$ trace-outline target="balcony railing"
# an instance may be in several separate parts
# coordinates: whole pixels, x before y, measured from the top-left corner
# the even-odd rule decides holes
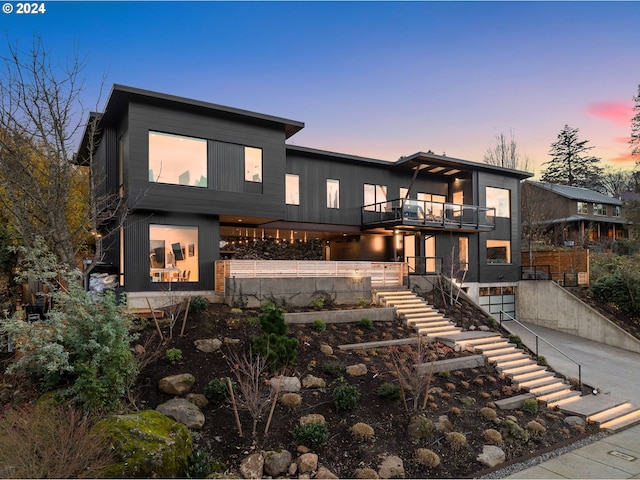
[[[405,226],[426,227],[445,229],[459,229],[488,231],[495,229],[495,208],[477,206],[406,199],[398,199],[363,206],[361,211],[362,215],[362,225],[371,227],[380,226],[396,227],[401,225]]]

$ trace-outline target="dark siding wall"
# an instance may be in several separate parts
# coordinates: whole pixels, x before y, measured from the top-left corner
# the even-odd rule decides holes
[[[149,224],[192,226],[198,226],[198,244],[199,282],[173,283],[172,288],[183,290],[214,290],[214,261],[219,258],[219,222],[217,217],[192,214],[176,214],[139,211],[127,217],[125,227],[125,284],[128,291],[162,290],[166,288],[167,283],[151,283],[149,276]]]
[[[223,214],[238,215],[250,212],[255,216],[284,218],[284,169],[285,165],[284,130],[265,124],[242,122],[138,104],[129,104],[129,133],[128,178],[131,195],[139,200],[136,207],[171,212],[187,212],[207,214]],[[149,130],[196,137],[210,140],[209,151],[211,174],[208,188],[148,183],[148,134]],[[244,145],[261,148],[263,156],[263,182],[260,189],[263,193],[246,193],[247,188],[239,189],[243,181],[243,165],[233,165]],[[219,145],[211,146],[217,142],[231,144],[226,146]],[[225,177],[231,173],[235,177]]]
[[[510,198],[510,219],[496,218],[496,229],[492,232],[480,234],[480,241],[478,247],[478,257],[480,268],[480,282],[497,282],[518,281],[520,277],[520,258],[521,244],[520,221],[520,183],[517,179],[488,173],[478,172],[478,194],[480,205],[486,205],[486,186],[508,189],[511,191]],[[487,264],[486,239],[511,239],[511,257],[512,263],[504,265],[498,264]]]

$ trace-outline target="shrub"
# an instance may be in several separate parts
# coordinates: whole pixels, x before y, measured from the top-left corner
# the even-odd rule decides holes
[[[354,478],[366,480],[367,479],[377,479],[379,478],[377,473],[374,469],[368,468],[359,468],[355,470],[354,474]]]
[[[295,426],[293,432],[293,437],[297,444],[305,446],[309,448],[318,448],[324,446],[328,442],[329,436],[329,430],[327,424],[321,421],[313,421]]]
[[[446,436],[447,441],[453,450],[459,450],[463,448],[467,444],[467,440],[465,435],[459,432],[449,432]]]
[[[534,420],[532,420],[526,424],[525,429],[532,435],[538,436],[543,434],[546,432],[546,428],[540,423]]]
[[[3,321],[0,332],[23,340],[14,347],[18,354],[7,371],[25,378],[44,391],[62,387],[62,394],[82,404],[87,410],[112,412],[120,409],[123,396],[134,382],[138,372],[136,360],[129,346],[136,337],[129,332],[130,320],[123,304],[117,302],[115,292],[107,291],[97,302],[83,287],[80,273],[58,263],[55,255],[47,249],[42,238],[37,238],[32,249],[21,249],[24,259],[18,281],[36,280],[45,287],[47,298],[53,305],[45,321],[25,322],[16,315]]]
[[[525,400],[521,409],[523,412],[531,414],[537,414],[538,410],[538,403],[536,399],[534,398],[530,398]]]
[[[224,402],[228,397],[229,393],[228,388],[228,383],[226,379],[222,378],[213,378],[204,388],[204,394],[207,398],[207,399],[216,404]],[[234,383],[232,380],[232,388],[236,389]]]
[[[440,457],[436,453],[429,449],[425,448],[418,448],[415,452],[414,456],[416,461],[420,464],[425,466],[429,468],[434,468],[440,465]]]
[[[312,299],[310,303],[311,307],[315,310],[320,310],[324,307],[325,303],[325,299],[322,297],[317,297]]]
[[[408,433],[412,438],[417,439],[426,439],[431,433],[435,428],[433,421],[423,415],[416,415],[411,418],[408,427]]]
[[[206,478],[217,470],[216,467],[217,463],[212,455],[207,451],[200,449],[194,449],[190,457],[186,475],[189,478]]]
[[[59,404],[50,400],[36,404],[28,404],[22,408],[8,408],[0,415],[0,478],[102,478],[102,472],[116,460],[109,440],[94,428],[92,418],[85,418],[82,411],[70,404],[63,403]]]
[[[359,308],[363,308],[367,306],[368,304],[367,300],[363,297],[359,297],[358,299],[358,303],[357,304]]]
[[[265,334],[285,335],[288,329],[284,317],[284,310],[272,303],[268,303],[262,307],[259,316],[260,327]]]
[[[345,366],[341,362],[332,360],[327,362],[323,363],[321,369],[323,373],[337,377],[338,377],[344,374],[346,370]]]
[[[363,329],[369,330],[373,328],[373,322],[368,318],[363,318],[359,321],[358,326],[361,328],[365,328]]]
[[[302,403],[302,399],[300,395],[296,393],[288,392],[284,393],[280,399],[280,402],[282,406],[290,410],[294,410],[298,408]]]
[[[178,348],[169,348],[171,349],[167,349],[165,353],[164,358],[172,364],[175,364],[181,361],[183,357],[182,356],[182,350]]]
[[[324,331],[326,330],[326,326],[325,322],[319,319],[315,320],[314,320],[312,324],[312,328],[317,331]]]
[[[374,440],[375,436],[375,432],[373,428],[369,425],[363,422],[359,422],[350,427],[350,432],[354,439],[360,441],[364,441],[369,442]]]
[[[494,429],[486,429],[483,433],[483,438],[487,441],[493,444],[498,445],[502,443],[503,441],[502,436],[500,432]]]
[[[298,355],[299,343],[297,339],[283,336],[273,333],[259,337],[255,337],[253,341],[253,350],[256,354],[264,357],[272,368],[278,369],[290,365],[295,364]]]
[[[355,408],[360,400],[361,394],[358,387],[355,385],[343,384],[335,388],[333,392],[334,404],[337,410],[351,410]]]
[[[507,434],[512,438],[521,442],[526,443],[529,439],[529,434],[516,422],[510,419],[506,419],[503,424],[506,426]]]
[[[523,342],[519,336],[514,334],[510,334],[508,338],[509,343],[513,343],[517,346],[515,347],[521,347]]]
[[[498,416],[497,415],[496,411],[492,408],[486,407],[484,407],[480,409],[480,413],[484,418],[488,420],[492,420],[496,418]]]
[[[401,389],[399,385],[389,382],[385,382],[378,387],[375,391],[376,395],[382,398],[395,401],[400,400],[402,396]]]
[[[548,363],[546,357],[539,355],[536,359],[538,364],[542,366],[548,366]]]
[[[208,300],[203,297],[199,296],[195,296],[191,298],[189,309],[189,312],[193,314],[198,314],[203,312],[207,310],[209,305]]]
[[[450,412],[454,415],[459,415],[461,414],[461,410],[457,407],[451,407]]]
[[[451,374],[449,371],[445,370],[438,372],[438,376],[441,378],[448,380],[451,378]]]

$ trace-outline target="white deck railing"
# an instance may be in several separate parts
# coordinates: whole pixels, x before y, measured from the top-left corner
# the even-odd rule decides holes
[[[371,286],[398,286],[403,284],[403,278],[407,273],[406,263],[392,262],[338,261],[297,261],[275,260],[222,260],[215,262],[216,291],[224,291],[224,278],[267,278],[300,277],[371,277]]]

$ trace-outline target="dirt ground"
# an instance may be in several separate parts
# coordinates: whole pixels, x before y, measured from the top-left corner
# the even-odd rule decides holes
[[[327,324],[325,330],[309,325],[289,325],[288,336],[297,338],[300,345],[297,362],[286,368],[284,374],[303,378],[310,373],[327,381],[325,388],[301,390],[302,404],[295,410],[284,408],[280,402],[276,404],[268,432],[264,434],[269,408],[260,419],[255,439],[251,434],[252,421],[248,412],[240,410],[239,414],[244,436],[239,435],[231,403],[226,401],[204,407],[205,425],[195,436],[196,448],[207,451],[222,464],[229,474],[236,472],[242,459],[254,451],[288,449],[294,454],[297,446],[292,433],[301,416],[313,413],[322,414],[327,421],[330,436],[325,446],[315,449],[320,463],[341,478],[353,478],[357,469],[366,467],[377,470],[382,455],[396,455],[403,459],[406,478],[459,478],[476,476],[487,469],[475,459],[488,442],[482,434],[487,428],[502,432],[503,442],[497,445],[505,451],[507,463],[519,461],[596,431],[595,427],[571,427],[566,424],[562,413],[541,408],[537,413],[526,413],[520,410],[505,411],[497,410],[497,419],[490,420],[481,414],[482,407],[493,406],[492,402],[518,393],[507,379],[502,378],[491,365],[433,375],[425,410],[414,412],[409,392],[407,412],[401,400],[388,400],[375,392],[384,382],[397,383],[391,353],[387,347],[367,350],[341,351],[339,345],[414,336],[415,332],[398,321],[390,322],[374,322],[370,329],[356,324]],[[232,376],[229,360],[230,349],[240,352],[248,351],[253,337],[260,335],[257,310],[248,310],[238,313],[223,305],[211,305],[206,312],[188,317],[184,336],[175,335],[172,340],[160,343],[152,323],[142,330],[139,343],[146,344],[147,354],[156,351],[155,359],[146,366],[139,377],[136,407],[153,408],[172,397],[157,390],[161,377],[181,373],[192,373],[196,380],[192,392],[203,393],[210,380]],[[465,434],[467,444],[455,449],[448,444],[446,431],[435,430],[418,441],[408,434],[409,419],[419,413],[436,422],[446,414],[453,431]],[[333,388],[344,383],[358,386],[361,398],[353,410],[337,410],[334,404]],[[509,436],[504,419],[511,415],[522,428],[533,419],[546,428],[544,433],[531,433],[526,441]],[[232,346],[225,344],[219,352],[203,353],[195,348],[194,340],[210,338],[231,339],[239,343]],[[367,374],[360,376],[329,373],[331,361],[347,366],[361,363],[367,365]],[[429,448],[439,455],[441,462],[436,468],[425,467],[414,459],[417,448]],[[349,429],[359,421],[374,427],[375,434],[372,441],[355,440]],[[463,354],[439,344],[432,344],[431,358],[444,359]],[[174,363],[164,358],[165,349],[181,349],[182,359]],[[416,353],[412,346],[396,348],[395,358],[410,358]],[[461,313],[460,318],[468,327],[483,321]],[[333,355],[327,355],[319,349],[322,344],[332,347]]]

